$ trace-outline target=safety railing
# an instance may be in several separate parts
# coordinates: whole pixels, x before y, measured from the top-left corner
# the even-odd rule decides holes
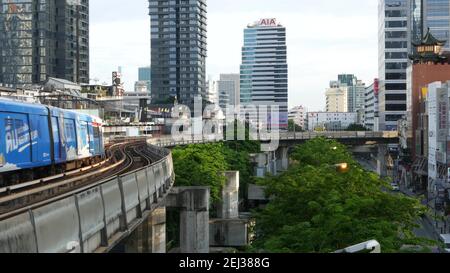
[[[151,211],[172,186],[175,179],[171,151],[156,147],[149,148],[156,154],[162,155],[160,159],[152,165],[106,180],[76,191],[30,207],[25,211],[13,217],[5,219],[0,219],[0,253],[86,253],[95,252],[101,248],[107,248],[119,235],[129,233],[137,221],[142,220],[143,215]]]

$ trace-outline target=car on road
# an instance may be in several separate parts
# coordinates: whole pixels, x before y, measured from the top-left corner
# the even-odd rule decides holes
[[[400,191],[400,188],[398,184],[396,183],[391,183],[392,190],[395,191]]]

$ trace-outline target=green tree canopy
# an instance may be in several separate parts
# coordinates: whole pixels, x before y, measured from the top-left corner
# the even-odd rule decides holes
[[[416,221],[426,210],[418,200],[399,195],[394,195],[387,191],[389,184],[374,173],[367,172],[355,161],[345,147],[339,143],[321,138],[317,138],[295,148],[291,158],[295,161],[289,170],[278,177],[270,177],[261,181],[261,185],[267,186],[267,194],[274,198],[263,211],[256,213],[257,232],[257,238],[253,246],[255,250],[271,252],[318,253],[327,253],[369,240],[375,239],[381,243],[383,252],[397,252],[404,244],[423,244],[430,243],[415,237],[412,231],[416,226]],[[338,173],[333,165],[340,163],[348,163],[350,167],[349,173]]]
[[[253,181],[253,169],[250,160],[250,154],[260,152],[260,142],[250,141],[231,141],[229,142],[208,144],[190,145],[186,147],[177,148],[173,150],[174,168],[177,175],[176,184],[179,186],[211,186],[212,201],[216,202],[220,200],[220,193],[226,178],[221,174],[225,171],[240,171],[240,176],[241,188],[245,189],[247,184]]]
[[[221,173],[229,168],[229,166],[222,151],[223,147],[223,144],[204,144],[202,145],[191,145],[173,150],[174,168],[175,172],[177,175],[176,182],[177,186],[211,186],[211,195],[213,203],[220,200],[220,191],[225,182],[225,178]]]
[[[303,128],[300,126],[296,124],[294,120],[289,120],[288,123],[288,131],[291,132],[303,132]]]

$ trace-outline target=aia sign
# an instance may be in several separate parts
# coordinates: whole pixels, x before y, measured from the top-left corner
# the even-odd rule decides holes
[[[260,26],[277,26],[277,23],[275,18],[270,18],[268,19],[261,19],[259,23]]]

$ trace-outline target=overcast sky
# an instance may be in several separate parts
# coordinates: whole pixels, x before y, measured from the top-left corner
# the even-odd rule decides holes
[[[241,49],[243,42],[243,29],[249,24],[261,18],[275,18],[287,28],[287,36],[289,75],[289,106],[304,105],[311,111],[325,110],[325,92],[330,80],[336,79],[338,74],[345,73],[354,74],[368,85],[377,77],[378,56],[377,47],[377,0],[207,0],[208,10],[208,44],[207,75],[215,79],[222,73],[238,73],[241,60]],[[90,4],[91,24],[90,36],[91,46],[91,79],[99,79],[99,83],[111,81],[111,72],[121,65],[127,91],[132,89],[137,78],[137,68],[150,65],[150,19],[148,15],[148,0],[91,0]]]

